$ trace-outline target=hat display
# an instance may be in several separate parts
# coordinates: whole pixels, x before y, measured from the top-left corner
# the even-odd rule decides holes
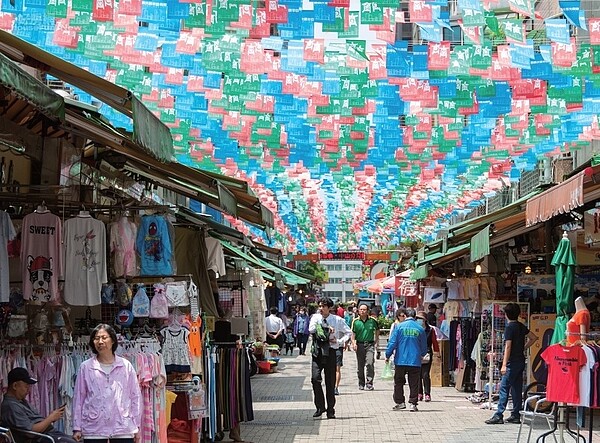
[[[18,367],[11,370],[8,374],[8,384],[9,386],[14,383],[19,381],[23,381],[29,384],[33,384],[37,383],[37,379],[31,377],[29,373],[26,368]]]

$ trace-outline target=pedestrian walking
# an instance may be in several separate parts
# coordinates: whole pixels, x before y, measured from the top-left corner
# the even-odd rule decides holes
[[[534,333],[530,331],[525,325],[518,320],[520,313],[520,306],[516,303],[510,303],[505,306],[504,310],[505,316],[508,322],[505,329],[504,336],[504,347],[503,362],[501,368],[502,378],[500,384],[499,399],[497,409],[494,415],[484,423],[488,424],[504,424],[503,414],[506,409],[508,402],[509,392],[512,396],[513,409],[510,416],[506,421],[510,423],[520,423],[520,411],[522,407],[523,374],[525,369],[525,352],[538,338]]]
[[[353,349],[356,353],[357,363],[358,384],[360,390],[373,390],[375,351],[378,344],[379,336],[379,327],[377,321],[373,318],[369,316],[369,307],[365,304],[360,304],[358,308],[358,317],[355,318],[351,326]],[[365,375],[365,368],[366,370],[366,378]]]
[[[328,419],[335,419],[335,409],[336,351],[350,339],[351,332],[343,319],[329,312],[333,306],[333,301],[329,298],[320,298],[318,306],[321,312],[313,314],[310,320],[309,331],[313,336],[311,370],[311,380],[316,410],[312,417],[318,418],[326,411]],[[325,380],[325,396],[322,387],[323,375]]]
[[[421,374],[419,384],[419,401],[423,400],[426,402],[431,402],[431,380],[430,375],[433,357],[440,358],[440,351],[439,346],[434,328],[429,325],[427,319],[427,313],[420,311],[417,314],[417,323],[425,329],[427,344],[427,355],[422,359],[421,370]]]
[[[395,403],[393,410],[399,410],[406,409],[404,385],[408,374],[410,411],[414,412],[418,411],[418,389],[421,372],[421,360],[427,353],[427,347],[425,331],[415,320],[416,313],[413,308],[399,308],[397,317],[405,319],[395,327],[389,340],[386,351],[386,358],[385,362],[388,363],[391,356],[394,354],[394,363],[395,367],[394,378],[394,386],[393,399]]]
[[[299,349],[299,355],[305,355],[306,348],[309,335],[309,317],[306,312],[306,307],[300,307],[299,312],[296,316],[294,322],[294,327],[293,332],[296,338]]]

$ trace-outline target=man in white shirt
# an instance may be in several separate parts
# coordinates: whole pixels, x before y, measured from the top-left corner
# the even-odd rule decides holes
[[[267,344],[277,344],[281,350],[283,347],[284,342],[284,338],[285,326],[281,318],[277,317],[278,311],[277,307],[270,307],[270,315],[265,318],[265,327],[267,332],[266,339]]]
[[[320,312],[313,315],[310,320],[309,331],[313,338],[312,353],[312,370],[311,381],[313,389],[315,405],[317,409],[312,417],[318,418],[326,411],[328,419],[335,419],[335,411],[336,351],[339,347],[343,347],[351,337],[352,333],[344,319],[329,312],[333,305],[333,301],[326,297],[319,300],[319,306]],[[324,371],[326,393],[324,397],[322,386],[322,371]]]

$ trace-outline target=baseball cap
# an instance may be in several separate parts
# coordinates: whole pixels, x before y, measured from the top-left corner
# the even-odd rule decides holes
[[[14,383],[19,381],[23,381],[29,384],[33,384],[37,383],[37,379],[31,377],[29,373],[24,367],[18,367],[11,370],[8,374],[8,384],[10,385]]]

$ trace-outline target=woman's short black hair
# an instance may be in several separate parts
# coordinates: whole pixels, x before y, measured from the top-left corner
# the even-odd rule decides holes
[[[92,330],[89,341],[89,346],[94,354],[99,354],[95,347],[94,341],[97,334],[100,330],[104,330],[111,338],[112,342],[112,351],[113,355],[114,355],[118,346],[118,341],[117,334],[115,330],[111,325],[107,324],[99,324]]]

